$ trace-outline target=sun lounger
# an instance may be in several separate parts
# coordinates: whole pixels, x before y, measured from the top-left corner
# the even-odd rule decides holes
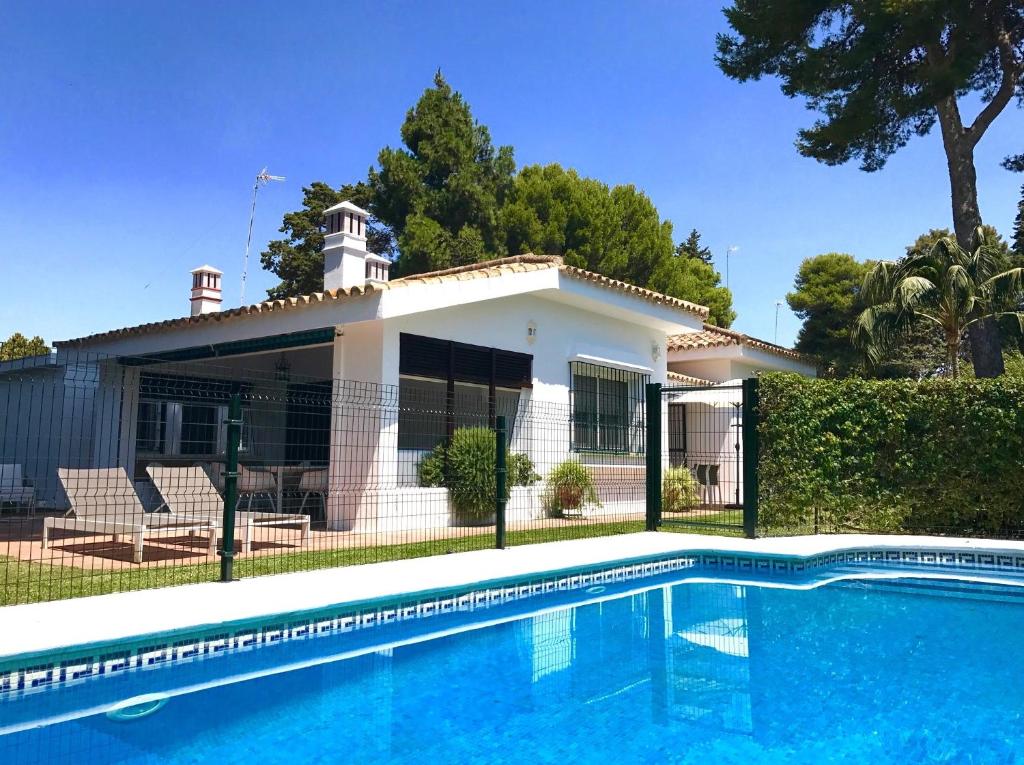
[[[174,517],[202,519],[211,522],[221,529],[223,525],[223,500],[205,470],[201,466],[185,467],[169,467],[149,465],[147,471],[169,510]],[[302,543],[308,539],[310,525],[310,517],[302,514],[286,514],[273,512],[243,511],[235,510],[235,530],[241,533],[242,552],[250,552],[255,528],[259,526],[298,526]]]
[[[69,516],[44,518],[42,546],[48,547],[52,530],[75,531],[90,534],[112,535],[117,542],[121,536],[132,536],[134,543],[133,562],[142,563],[145,536],[170,533],[208,536],[209,542],[209,553],[215,552],[217,533],[216,526],[205,518],[183,519],[168,513],[146,512],[140,502],[133,486],[124,469],[119,467],[95,469],[58,469],[58,475],[71,504]]]

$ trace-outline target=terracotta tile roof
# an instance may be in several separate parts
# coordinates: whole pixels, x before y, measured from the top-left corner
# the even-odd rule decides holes
[[[709,311],[707,307],[677,298],[672,297],[588,271],[570,266],[560,265],[561,272],[571,277],[590,282],[638,296],[649,301],[688,311],[703,319],[707,318]]]
[[[705,385],[709,386],[716,385],[715,381],[705,380],[705,379],[671,371],[667,371],[667,380],[671,383],[681,383],[687,385],[703,386]]]
[[[265,301],[260,303],[197,316],[189,316],[123,328],[56,343],[57,346],[72,346],[169,329],[222,321],[254,315],[301,308],[305,306],[342,300],[351,300],[375,293],[391,291],[416,284],[450,283],[471,280],[500,277],[506,274],[556,269],[568,277],[597,284],[610,289],[637,296],[650,302],[687,311],[703,319],[708,316],[708,308],[691,302],[671,297],[575,267],[565,265],[559,256],[542,256],[526,254],[395,279],[384,283],[370,283],[364,286],[313,293],[295,297]]]
[[[712,348],[716,347],[743,346],[749,347],[791,359],[808,363],[813,363],[810,358],[792,349],[781,346],[731,330],[705,324],[703,330],[699,332],[674,335],[668,338],[667,347],[668,351]]]

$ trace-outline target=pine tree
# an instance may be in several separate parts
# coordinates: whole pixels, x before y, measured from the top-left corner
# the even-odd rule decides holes
[[[0,341],[0,361],[9,361],[23,358],[48,354],[50,349],[46,342],[39,336],[35,336],[30,339],[19,332],[15,332],[5,341]]]
[[[367,181],[336,188],[319,181],[304,188],[303,209],[285,214],[280,231],[287,236],[271,242],[261,257],[263,267],[280,277],[280,283],[268,292],[273,299],[320,291],[323,281],[323,210],[347,198],[373,214],[368,227],[368,250],[394,259],[392,278],[476,263],[490,258],[527,253],[562,256],[566,263],[709,307],[709,322],[726,327],[735,319],[731,294],[710,262],[711,253],[695,230],[676,248],[670,221],[662,220],[651,198],[632,185],[610,186],[555,164],[527,166],[516,172],[512,147],[493,147],[488,129],[474,119],[468,103],[438,74],[407,115],[401,129],[402,148],[384,148],[379,155],[379,167],[370,169]]]
[[[845,0],[821,0],[797,3],[792,0],[734,0],[724,12],[732,31],[717,36],[717,64],[727,76],[742,82],[777,76],[783,93],[789,97],[803,96],[820,118],[798,133],[797,151],[831,166],[860,158],[863,170],[876,171],[915,135],[925,135],[938,123],[949,172],[953,226],[960,247],[973,250],[972,233],[983,223],[976,189],[975,148],[995,119],[1011,104],[1020,106],[1019,91],[1024,82],[1022,4],[1015,2],[849,2]],[[993,318],[970,325],[973,362],[978,377],[995,377],[1003,371],[999,329]],[[965,124],[959,100],[981,101],[972,122]]]
[[[487,127],[477,122],[462,95],[452,89],[438,70],[433,83],[408,112],[401,130],[403,148],[385,147],[379,154],[379,169],[370,169],[368,184],[373,194],[369,209],[390,231],[399,253],[394,271],[396,275],[409,275],[478,261],[506,254],[498,237],[497,214],[512,183],[515,165],[511,146],[494,147]]]
[[[694,258],[701,260],[705,263],[711,264],[712,258],[711,248],[701,245],[701,235],[694,227],[691,231],[686,240],[682,242],[677,246],[675,251],[677,256],[683,257]]]

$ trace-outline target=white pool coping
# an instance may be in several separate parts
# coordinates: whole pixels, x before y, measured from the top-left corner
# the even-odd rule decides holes
[[[520,546],[502,550],[486,550],[363,565],[248,578],[228,584],[210,582],[0,608],[0,661],[24,654],[54,651],[90,644],[130,640],[152,634],[194,628],[418,592],[461,587],[491,580],[507,579],[649,556],[694,552],[741,553],[805,557],[854,549],[963,550],[997,553],[1024,553],[1024,542],[915,536],[829,535],[758,539],[754,540],[686,534],[642,533]]]

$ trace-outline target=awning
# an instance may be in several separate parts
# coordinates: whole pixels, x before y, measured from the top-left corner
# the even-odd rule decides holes
[[[689,392],[675,394],[669,399],[670,403],[695,404],[701,404],[713,407],[738,407],[742,405],[743,397],[742,386],[743,382],[740,378],[724,382],[714,387],[700,389]]]

